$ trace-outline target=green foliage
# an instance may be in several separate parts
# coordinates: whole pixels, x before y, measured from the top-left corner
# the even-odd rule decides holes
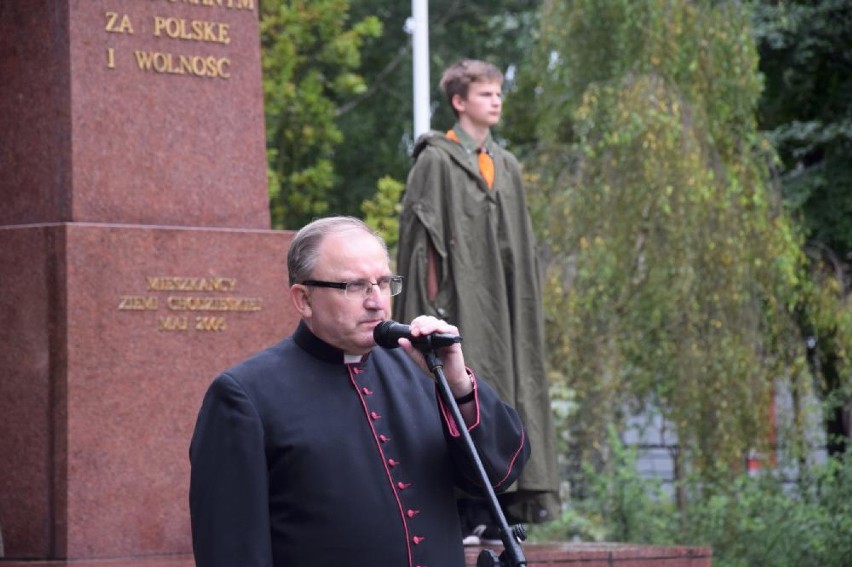
[[[274,228],[295,228],[328,211],[328,193],[337,181],[333,162],[334,152],[344,139],[335,119],[340,101],[366,90],[366,83],[356,72],[360,64],[360,50],[365,39],[381,34],[381,24],[376,17],[367,17],[351,25],[349,17],[349,0],[266,0],[261,5],[261,31],[263,84],[265,101],[271,213]]]
[[[845,458],[805,470],[799,483],[785,482],[780,474],[740,475],[730,481],[709,486],[704,482],[691,481],[685,483],[687,493],[692,495],[683,510],[677,510],[663,493],[660,482],[639,476],[635,467],[635,455],[615,439],[610,440],[615,456],[613,469],[595,475],[588,498],[572,501],[560,521],[531,529],[531,541],[579,539],[670,545],[708,546],[713,550],[713,566],[720,567],[798,567],[805,565],[818,565],[822,567],[845,567],[852,556],[852,454],[848,453]]]
[[[807,389],[801,374],[788,374],[788,367],[801,367],[802,348],[790,313],[799,300],[803,258],[800,238],[770,187],[771,147],[757,134],[755,113],[760,92],[756,51],[747,14],[739,4],[657,0],[579,0],[547,4],[536,67],[523,77],[535,85],[520,87],[535,95],[540,142],[530,192],[534,210],[545,213],[544,235],[549,262],[545,293],[551,366],[576,389],[579,411],[571,434],[575,457],[603,469],[612,458],[606,437],[607,424],[620,422],[622,411],[655,410],[674,426],[687,468],[708,480],[730,476],[749,448],[764,449],[768,440],[768,411],[776,380],[790,380]]]
[[[364,221],[381,235],[385,241],[389,249],[393,248],[398,243],[399,227],[399,219],[401,211],[401,197],[405,188],[404,184],[390,177],[386,176],[379,180],[377,192],[373,198],[366,200],[362,203],[361,210],[364,215]]]
[[[761,104],[761,124],[770,131],[781,158],[781,173],[786,197],[791,207],[800,213],[811,238],[816,239],[843,258],[852,250],[852,152],[852,75],[849,71],[849,62],[852,57],[852,3],[847,0],[823,0],[819,2],[785,2],[765,1],[755,2],[755,25],[761,53],[761,70],[766,78],[766,91]]]
[[[664,491],[662,484],[659,480],[641,476],[636,470],[637,452],[621,443],[614,429],[610,427],[608,447],[613,453],[609,465],[605,471],[587,470],[590,480],[587,493],[584,497],[572,499],[566,507],[562,519],[544,525],[531,527],[531,541],[575,540],[610,541],[665,544],[683,543],[679,531],[681,526],[677,511]]]
[[[805,283],[802,300],[797,311],[799,324],[803,335],[809,339],[808,360],[817,390],[824,403],[824,409],[827,419],[828,448],[831,454],[844,452],[849,443],[848,422],[846,431],[841,430],[845,420],[842,412],[847,411],[852,397],[852,295],[844,284],[845,277],[840,266],[826,262],[824,254],[814,253],[808,279]]]
[[[778,476],[740,477],[725,491],[720,490],[711,498],[694,504],[688,511],[687,526],[684,532],[686,538],[712,545],[714,552],[714,565],[737,567],[770,565],[795,567],[803,565],[846,566],[852,553],[852,540],[848,537],[852,524],[852,461],[848,455],[844,462],[830,461],[826,466],[813,468],[796,486],[783,484]]]
[[[580,541],[604,541],[607,536],[607,527],[603,522],[599,515],[585,515],[573,506],[564,507],[560,519],[542,524],[533,524],[527,527],[529,542]]]
[[[766,79],[766,91],[760,105],[761,126],[767,130],[779,153],[778,169],[786,203],[803,225],[808,241],[807,249],[811,264],[801,303],[797,311],[802,334],[813,346],[808,352],[809,366],[827,403],[829,450],[841,452],[851,433],[848,424],[844,428],[839,409],[852,398],[852,361],[849,350],[852,339],[852,307],[849,302],[852,289],[852,130],[852,76],[849,72],[849,62],[852,58],[852,3],[847,0],[825,0],[818,2],[755,2],[755,26],[761,54],[760,68]],[[840,434],[846,437],[846,441],[835,441]]]
[[[612,426],[609,431],[609,447],[613,454],[607,472],[600,476],[593,470],[586,471],[592,480],[591,497],[580,501],[578,505],[585,515],[597,518],[599,523],[606,524],[605,537],[609,541],[672,543],[672,518],[676,518],[676,512],[670,498],[664,493],[662,483],[657,479],[641,477],[636,471],[637,454],[635,449],[626,447],[620,440]]]

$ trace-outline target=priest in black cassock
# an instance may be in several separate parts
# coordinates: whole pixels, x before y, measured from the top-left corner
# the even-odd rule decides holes
[[[454,488],[481,493],[480,480],[453,419],[441,399],[421,353],[403,338],[397,350],[376,349],[372,330],[391,314],[391,297],[401,291],[403,279],[390,273],[386,244],[361,221],[347,217],[332,217],[312,222],[297,233],[287,254],[291,299],[302,320],[293,335],[219,375],[204,397],[190,446],[191,478],[189,495],[194,553],[197,567],[340,567],[464,567],[464,558]],[[516,479],[531,453],[517,412],[500,400],[486,377],[465,367],[462,345],[456,343],[438,351],[448,383],[495,491],[506,490]],[[411,321],[411,336],[423,336],[437,332],[458,334],[457,328],[431,316],[420,316]]]

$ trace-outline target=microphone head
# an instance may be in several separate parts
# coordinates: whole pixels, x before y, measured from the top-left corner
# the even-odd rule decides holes
[[[399,347],[398,341],[399,335],[392,332],[394,328],[399,323],[389,320],[385,320],[378,324],[374,329],[373,334],[374,340],[378,346],[388,349],[396,348]]]

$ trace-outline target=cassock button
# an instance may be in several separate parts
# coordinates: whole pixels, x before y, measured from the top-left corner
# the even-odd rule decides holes
[[[399,464],[399,462],[391,458],[391,459],[388,460],[388,465],[391,467],[393,467]]]
[[[420,511],[419,510],[409,509],[406,511],[406,515],[410,518],[412,518],[418,514],[419,514]]]
[[[412,539],[413,543],[416,545],[417,545],[426,539],[425,538],[425,537],[418,536],[414,536]]]
[[[373,391],[366,387],[362,388],[363,395],[369,395],[373,394]]]
[[[374,411],[370,413],[370,417],[374,420],[377,420],[381,418],[381,415]]]
[[[383,443],[385,443],[391,440],[391,438],[383,434],[380,434],[379,436],[379,440]]]
[[[411,483],[398,482],[397,484],[397,488],[400,490],[404,490],[411,486]]]

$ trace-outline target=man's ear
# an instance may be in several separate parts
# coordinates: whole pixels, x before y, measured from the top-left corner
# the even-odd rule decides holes
[[[309,318],[312,313],[311,300],[308,288],[301,284],[295,284],[290,287],[290,294],[291,300],[295,308],[302,318]]]
[[[459,94],[454,94],[451,100],[452,105],[457,114],[464,112],[465,108],[466,99]]]

